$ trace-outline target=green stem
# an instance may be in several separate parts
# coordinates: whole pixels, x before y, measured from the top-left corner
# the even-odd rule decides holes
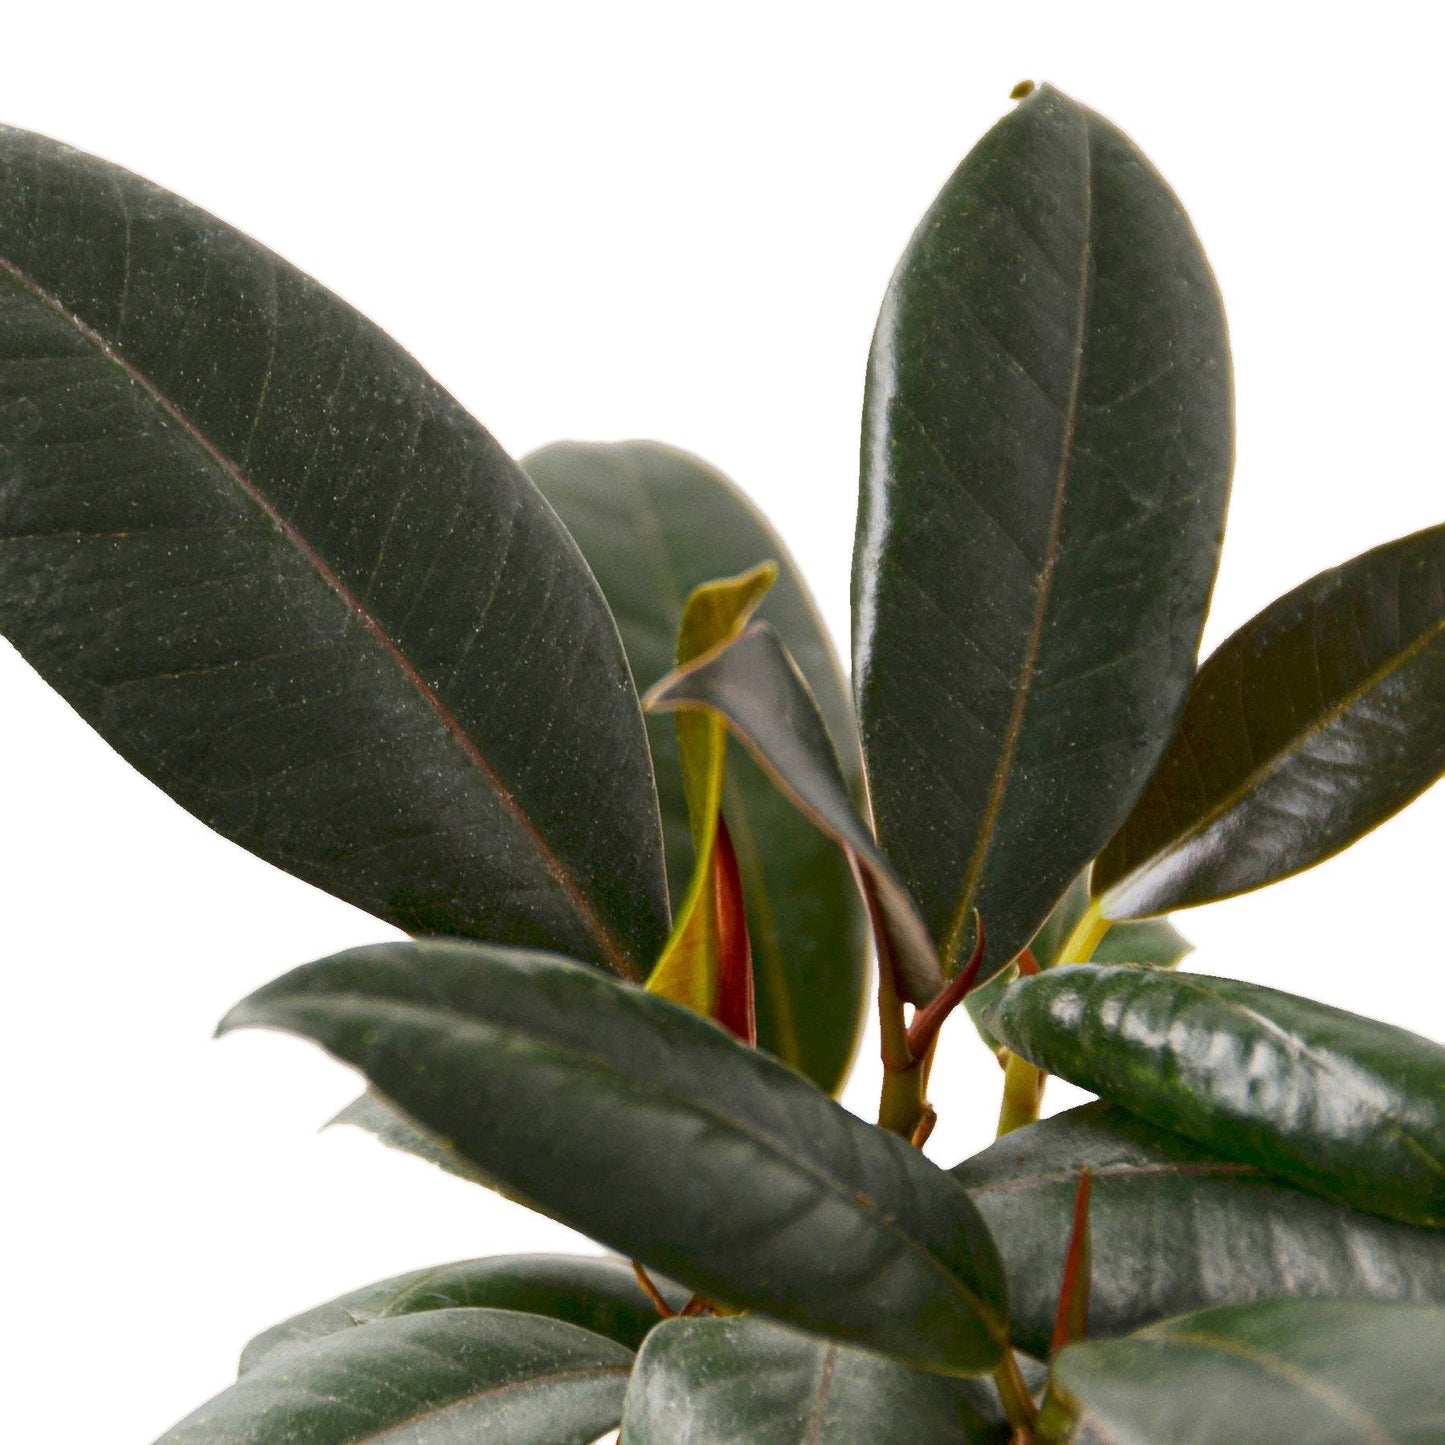
[[[1047,1075],[1016,1054],[1010,1054],[1005,1069],[1005,1081],[997,1134],[998,1138],[1037,1121],[1046,1083]],[[1061,947],[1054,963],[1055,967],[1087,962],[1112,925],[1110,920],[1104,916],[1097,902],[1091,902]]]
[[[1037,1419],[1037,1410],[1020,1370],[1013,1350],[1007,1347],[994,1372],[994,1378],[1007,1420],[1016,1432],[1016,1436],[1030,1442],[1033,1438],[1033,1428]]]
[[[1055,961],[1055,966],[1087,962],[1111,926],[1111,921],[1103,915],[1098,902],[1091,902],[1079,921],[1063,943]]]
[[[997,1131],[999,1138],[1037,1121],[1046,1076],[1021,1056],[1010,1053],[1006,1067],[1003,1094]]]
[[[911,1140],[926,1112],[926,1059],[915,1059],[909,1047],[904,1005],[895,983],[890,959],[883,955],[879,961],[879,1008],[883,1078],[878,1121],[880,1127]]]
[[[921,1065],[916,1065],[906,1070],[894,1072],[885,1070],[880,1102],[878,1123],[881,1128],[910,1140],[915,1136],[927,1110]]]

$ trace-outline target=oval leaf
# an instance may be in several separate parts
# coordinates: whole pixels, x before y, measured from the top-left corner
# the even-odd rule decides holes
[[[917,1371],[875,1354],[805,1336],[753,1316],[672,1320],[654,1329],[638,1358],[626,1399],[621,1440],[629,1445],[820,1445],[877,1445],[885,1440],[892,1445],[1008,1445],[1011,1435],[991,1381],[950,1379]]]
[[[1109,917],[1158,913],[1247,891],[1302,870],[1337,852],[1408,803],[1445,770],[1445,525],[1379,547],[1310,580],[1272,604],[1227,640],[1200,669],[1175,739],[1130,816],[1094,866],[1094,890]]]
[[[1417,1035],[1292,995],[1236,981],[1123,966],[1076,965],[1014,982],[985,1022],[1006,1044],[1033,1063],[1219,1153],[1365,1211],[1419,1224],[1445,1224],[1445,1049]]]
[[[1441,1342],[1445,1337],[1445,1308],[1423,1306],[1313,1301],[1278,1301],[1209,1311],[1161,1324],[1126,1339],[1077,1345],[1064,1352],[1054,1365],[1055,1431],[1066,1417],[1077,1423],[1067,1438],[1081,1442],[1188,1442],[1192,1445],[1240,1445],[1244,1442],[1287,1442],[1291,1445],[1429,1445],[1445,1438],[1445,1372],[1441,1368]]]
[[[357,1445],[408,1438],[434,1445],[588,1445],[618,1423],[633,1355],[616,1343],[559,1320],[505,1310],[446,1309],[379,1322],[328,1336],[272,1357],[163,1435],[156,1445]]]
[[[779,576],[758,614],[778,631],[815,696],[852,797],[862,797],[861,761],[846,678],[805,581],[781,539],[748,498],[722,473],[686,452],[652,442],[631,441],[614,444],[561,442],[529,454],[522,463],[577,540],[612,607],[639,690],[649,688],[672,670],[684,601],[693,589],[716,577],[734,575],[771,558]],[[744,748],[729,744],[723,806],[738,857],[753,953],[759,1044],[831,1092],[841,1085],[852,1060],[867,1003],[867,918],[844,858],[778,791]],[[684,898],[694,857],[678,753],[675,719],[654,715],[646,719],[661,806],[668,874],[674,899]]]
[[[944,984],[938,960],[917,906],[879,849],[851,801],[824,725],[806,685],[779,638],[765,622],[755,622],[731,642],[674,671],[648,691],[643,702],[649,710],[704,709],[723,717],[776,783],[808,818],[839,844],[857,867],[859,882],[874,914],[880,955],[893,961],[900,993],[914,1004],[927,1004]]]
[[[1090,1212],[1093,1267],[1088,1323],[1090,1338],[1115,1337],[1175,1314],[1276,1296],[1445,1303],[1445,1237],[1435,1231],[1396,1223],[1285,1187],[1251,1166],[1232,1162],[1107,1104],[1096,1102],[1015,1132],[953,1169],[991,1226],[1009,1279],[1011,1336],[1020,1347],[1041,1354],[1047,1351],[1068,1240],[1070,1208],[1082,1166],[1093,1172]]]
[[[1006,1307],[996,1250],[965,1191],[914,1149],[855,1118],[790,1069],[674,1004],[562,959],[457,942],[434,941],[362,948],[298,969],[238,1004],[221,1027],[270,1026],[307,1036],[364,1073],[374,1087],[479,1168],[542,1211],[710,1297],[895,1355],[920,1367],[964,1375],[989,1369],[1001,1354]]]
[[[854,563],[855,682],[879,841],[917,897],[950,973],[966,955],[974,908],[984,917],[997,970],[1024,946],[1068,884],[1120,825],[1171,735],[1187,692],[1220,543],[1232,455],[1230,368],[1221,307],[1211,273],[1177,199],[1129,140],[1102,118],[1043,86],[1000,122],[962,163],[918,228],[890,284],[872,347],[864,412],[862,482]]]
[[[241,1355],[240,1372],[246,1374],[284,1352],[311,1345],[319,1339],[389,1319],[447,1309],[500,1309],[550,1317],[575,1325],[635,1350],[660,1319],[653,1304],[644,1296],[631,1265],[614,1259],[539,1254],[496,1257],[450,1263],[407,1273],[357,1289],[275,1325],[250,1341]],[[669,1284],[665,1289],[676,1309],[685,1304],[687,1295]]]
[[[409,931],[459,934],[563,949],[639,978],[651,964],[669,926],[655,802],[643,727],[613,621],[576,547],[520,468],[394,342],[313,281],[216,219],[127,172],[27,133],[0,128],[0,627],[32,665],[130,762],[204,822],[273,863]]]

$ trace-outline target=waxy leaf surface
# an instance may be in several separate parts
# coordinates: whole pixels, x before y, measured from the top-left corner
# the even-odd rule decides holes
[[[816,704],[777,634],[764,622],[755,622],[730,643],[674,671],[647,692],[644,705],[651,710],[703,709],[720,715],[801,811],[838,843],[858,868],[859,882],[878,917],[880,950],[893,961],[901,994],[916,1004],[927,1003],[942,987],[938,959],[917,906],[854,807]]]
[[[1130,141],[1103,119],[1046,86],[1024,99],[964,160],[914,234],[886,294],[870,358],[863,424],[862,481],[854,562],[854,675],[879,842],[917,897],[950,973],[967,954],[974,908],[984,917],[994,971],[1025,945],[1070,881],[1118,829],[1171,735],[1188,690],[1220,543],[1232,455],[1230,368],[1222,312],[1212,276],[1177,199]]]
[[[309,1345],[322,1338],[390,1319],[451,1308],[502,1309],[560,1319],[635,1350],[660,1319],[655,1306],[644,1296],[631,1265],[615,1259],[545,1254],[494,1257],[456,1262],[410,1272],[364,1286],[275,1325],[250,1341],[243,1351],[239,1372],[246,1374],[284,1352]],[[667,1285],[675,1309],[685,1304],[687,1295]]]
[[[1389,1221],[1289,1188],[1252,1167],[1228,1160],[1179,1135],[1160,1130],[1114,1106],[1096,1102],[1010,1134],[951,1171],[970,1193],[993,1230],[1009,1280],[1012,1337],[1019,1346],[1041,1355],[1047,1351],[1069,1231],[1069,1213],[1081,1166],[1093,1171],[1090,1211],[1093,1266],[1088,1320],[1091,1338],[1115,1337],[1170,1316],[1220,1305],[1284,1296],[1445,1303],[1445,1233]]]
[[[1172,969],[1194,948],[1165,917],[1111,922],[1090,952],[1088,961],[1103,963],[1136,963]],[[1083,918],[1090,902],[1088,874],[1081,874],[1059,901],[1029,944],[1029,950],[1040,968],[1055,967],[1061,960],[1061,952]],[[982,1021],[1020,971],[1011,964],[966,996],[965,1005],[986,1046],[996,1050],[999,1046]]]
[[[1175,738],[1130,816],[1094,866],[1093,889],[1109,917],[1151,914],[1229,896],[1276,881],[1334,854],[1409,802],[1445,770],[1445,525],[1379,547],[1310,580],[1272,604],[1222,644],[1200,669]]]
[[[379,1321],[278,1353],[167,1432],[156,1445],[370,1445],[589,1445],[619,1421],[633,1354],[612,1341],[556,1319],[504,1310],[445,1309]]]
[[[817,701],[851,796],[861,797],[861,764],[851,701],[841,666],[806,584],[781,539],[748,498],[722,473],[686,452],[649,441],[610,444],[560,442],[530,453],[522,463],[577,540],[616,618],[639,691],[651,687],[676,666],[675,643],[686,597],[703,583],[774,560],[778,578],[758,612],[782,637]],[[867,1002],[867,918],[843,856],[779,791],[744,749],[733,741],[728,748],[723,807],[739,864],[753,955],[759,1044],[832,1092],[841,1084],[853,1055]],[[650,715],[647,724],[661,808],[668,874],[673,898],[682,901],[693,872],[694,853],[673,716]]]
[[[946,1373],[975,1373],[990,1368],[1001,1353],[1006,1302],[997,1253],[976,1209],[955,1181],[902,1141],[858,1120],[785,1065],[738,1042],[698,1015],[591,969],[544,955],[441,940],[358,949],[296,970],[238,1004],[221,1027],[270,1026],[307,1036],[363,1072],[374,1087],[490,1177],[535,1207],[712,1299],[755,1310]]]
[[[750,1315],[736,1318],[674,1320],[661,1325],[647,1338],[629,1385],[623,1421],[622,1445],[821,1445],[944,1445],[1006,1445],[1011,1435],[991,1381],[956,1379],[916,1371],[876,1354],[809,1337]]]
[[[1036,1065],[1222,1155],[1369,1212],[1418,1224],[1445,1225],[1445,1048],[1417,1035],[1302,998],[1238,981],[1125,966],[1078,965],[1059,968],[1012,983],[985,1022],[1006,1045]]]
[[[1067,1439],[1087,1445],[1242,1445],[1248,1442],[1287,1442],[1291,1445],[1437,1445],[1445,1436],[1445,1370],[1441,1370],[1445,1308],[1353,1302],[1276,1301],[1208,1311],[1154,1326],[1129,1338],[1074,1346],[1059,1357],[1054,1368],[1054,1393],[1079,1424]]]
[[[638,978],[650,967],[669,927],[657,809],[642,721],[613,620],[577,548],[521,469],[410,357],[355,311],[273,254],[202,211],[127,172],[34,135],[0,128],[0,632],[130,762],[204,822],[271,862],[405,929],[558,948]]]

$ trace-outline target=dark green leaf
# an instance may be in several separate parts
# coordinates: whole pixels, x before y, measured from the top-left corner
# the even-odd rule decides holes
[[[1092,1286],[1088,1326],[1092,1337],[1114,1337],[1169,1316],[1213,1306],[1279,1296],[1392,1300],[1445,1304],[1445,1234],[1381,1219],[1280,1185],[1250,1166],[1233,1163],[1110,1105],[1095,1103],[1014,1132],[951,1171],[971,1194],[993,1230],[1009,1279],[1012,1337],[1019,1346],[1041,1354],[1047,1350],[1068,1236],[1070,1209],[1081,1166],[1091,1167]]]
[[[529,454],[522,463],[567,526],[590,563],[616,618],[639,691],[650,687],[674,667],[674,645],[685,599],[694,588],[711,579],[738,574],[769,558],[779,564],[778,577],[757,615],[773,624],[797,663],[819,706],[853,797],[861,797],[861,764],[848,689],[830,639],[795,562],[768,522],[730,480],[696,457],[659,443],[637,441],[614,444],[558,443]],[[729,746],[723,808],[741,871],[753,957],[760,1046],[793,1065],[831,1093],[842,1083],[855,1048],[867,991],[867,918],[844,858],[778,791],[751,757],[734,742]],[[693,851],[673,718],[653,715],[647,721],[659,796],[672,897],[681,901],[693,868]]]
[[[551,957],[458,942],[435,941],[355,950],[291,972],[235,1008],[221,1027],[276,1026],[311,1038],[364,1073],[375,1088],[478,1167],[534,1206],[711,1298],[764,1312],[949,1374],[990,1369],[1001,1351],[1006,1304],[996,1250],[974,1206],[956,1183],[907,1144],[857,1120],[787,1066],[744,1046],[696,1014],[595,971]]]
[[[1313,578],[1272,604],[1225,642],[1201,668],[1175,739],[1134,810],[1096,863],[1093,887],[1107,917],[1151,914],[1229,896],[1276,881],[1334,854],[1409,802],[1445,770],[1445,526],[1437,526],[1378,548]]]
[[[618,1422],[633,1355],[618,1344],[559,1320],[505,1310],[446,1309],[385,1320],[335,1334],[275,1355],[167,1432],[156,1445],[355,1445],[425,1441],[427,1445],[589,1445]]]
[[[863,881],[875,900],[902,991],[913,1003],[927,1003],[943,986],[937,956],[915,902],[879,850],[851,800],[822,719],[804,681],[775,632],[764,622],[755,622],[731,642],[674,671],[646,693],[645,704],[650,711],[700,707],[720,714],[796,806],[858,861]]]
[[[330,1120],[327,1127],[340,1126],[354,1127],[372,1135],[387,1148],[417,1157],[459,1178],[493,1189],[498,1187],[495,1181],[483,1175],[446,1140],[425,1129],[390,1100],[371,1090],[366,1090]]]
[[[451,933],[563,949],[633,976],[645,973],[667,933],[667,907],[654,791],[641,719],[612,618],[574,544],[520,468],[396,345],[345,304],[263,248],[187,203],[115,167],[27,133],[0,128],[0,626],[37,670],[135,766],[217,831],[305,879],[412,932]]]
[[[1157,967],[1174,968],[1193,948],[1166,918],[1111,923],[1091,952],[1090,961],[1141,963]],[[1090,900],[1088,874],[1081,874],[1065,893],[1028,946],[1039,966],[1046,968],[1057,965],[1060,951],[1084,916]],[[966,996],[965,1005],[986,1046],[995,1050],[1000,1046],[983,1022],[983,1017],[1019,973],[1012,964]]]
[[[753,1317],[674,1320],[658,1327],[647,1339],[629,1384],[623,1420],[622,1445],[844,1445],[985,1445],[1006,1445],[1011,1437],[991,1381],[953,1379],[912,1370],[878,1355],[806,1336]]]
[[[1230,373],[1222,313],[1212,276],[1176,198],[1128,139],[1103,119],[1046,86],[1022,102],[965,159],[915,233],[887,292],[872,351],[864,413],[863,478],[854,561],[855,679],[879,841],[919,900],[949,973],[967,952],[973,908],[982,912],[995,970],[1024,946],[1066,887],[1121,823],[1171,735],[1188,690],[1222,530],[1232,452]]]
[[[1363,1210],[1414,1223],[1445,1225],[1445,1049],[1417,1035],[1292,995],[1236,981],[1125,966],[1080,965],[1059,968],[1012,984],[986,1022],[1004,1043],[1038,1067],[1097,1093],[1161,1127],[1182,1133],[1220,1154]]]
[[[1214,1310],[1163,1323],[1128,1338],[1073,1346],[1054,1363],[1054,1390],[1060,1405],[1079,1420],[1078,1433],[1067,1438],[1092,1445],[1264,1445],[1438,1445],[1445,1436],[1445,1371],[1442,1367],[1445,1308],[1358,1302],[1276,1301]]]
[[[502,1309],[560,1319],[635,1350],[659,1320],[655,1306],[644,1296],[630,1264],[613,1259],[540,1254],[495,1257],[457,1262],[411,1272],[371,1284],[306,1311],[268,1329],[249,1342],[241,1357],[241,1374],[249,1373],[282,1353],[310,1345],[328,1336],[397,1317],[456,1308]],[[676,1309],[686,1302],[687,1294],[668,1284],[664,1289]]]

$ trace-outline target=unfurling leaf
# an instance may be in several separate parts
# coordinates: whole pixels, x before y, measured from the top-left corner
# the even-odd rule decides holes
[[[749,625],[735,640],[674,671],[647,692],[644,705],[650,710],[702,709],[723,718],[800,810],[841,845],[851,860],[872,913],[881,959],[893,968],[900,994],[915,1004],[927,1004],[944,985],[937,957],[915,902],[881,853],[852,803],[817,707],[783,644],[766,622]]]
[[[752,1001],[752,964],[742,888],[734,849],[722,818],[727,736],[725,723],[715,716],[682,713],[677,716],[678,750],[695,852],[694,872],[671,936],[647,983],[648,990],[718,1021],[749,1043],[757,1041]],[[768,562],[737,577],[710,582],[694,590],[685,606],[678,636],[677,663],[683,665],[736,637],[777,577],[777,565]]]
[[[758,610],[784,641],[815,697],[853,799],[862,799],[861,759],[847,681],[807,584],[779,535],[745,494],[720,471],[687,452],[654,442],[586,443],[556,442],[526,456],[523,465],[581,546],[615,616],[638,688],[644,691],[673,669],[684,600],[698,585],[773,561],[779,576]],[[834,1093],[848,1072],[868,1005],[868,920],[844,856],[779,791],[740,743],[729,741],[723,808],[738,860],[754,966],[759,1045]],[[692,877],[695,852],[679,763],[676,718],[657,713],[646,718],[660,803],[671,897],[680,905]]]

